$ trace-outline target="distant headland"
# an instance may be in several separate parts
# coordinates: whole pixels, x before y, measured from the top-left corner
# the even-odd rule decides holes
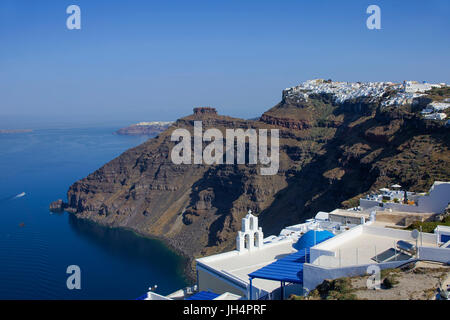
[[[164,131],[174,122],[170,121],[156,121],[154,122],[141,122],[129,126],[124,128],[122,128],[115,132],[115,134],[124,135],[138,135],[155,136]]]
[[[0,134],[12,134],[25,133],[29,133],[34,131],[31,129],[0,129]]]

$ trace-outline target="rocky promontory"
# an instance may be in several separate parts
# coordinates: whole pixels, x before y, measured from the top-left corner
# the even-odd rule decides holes
[[[250,208],[260,219],[265,235],[276,234],[285,226],[299,223],[319,212],[357,205],[357,198],[391,183],[398,183],[412,191],[426,191],[435,180],[450,181],[450,136],[444,124],[424,125],[420,113],[409,104],[395,106],[384,104],[382,99],[393,99],[380,93],[376,100],[366,96],[350,96],[348,100],[336,100],[325,94],[312,94],[305,98],[303,91],[298,90],[299,99],[289,90],[289,96],[256,120],[246,120],[220,115],[212,108],[197,108],[193,114],[178,120],[155,138],[127,151],[83,179],[74,183],[68,191],[68,210],[80,218],[91,220],[107,226],[128,228],[144,235],[160,239],[177,251],[190,259],[234,248],[236,232],[240,227],[241,219]],[[176,142],[171,141],[171,133],[179,127],[192,132],[196,120],[202,120],[204,130],[215,128],[223,132],[227,129],[280,129],[280,164],[278,173],[272,176],[259,176],[259,165],[198,165],[174,164],[169,155]]]
[[[62,199],[58,199],[50,204],[49,209],[52,212],[62,212],[68,208],[67,202],[66,204]]]

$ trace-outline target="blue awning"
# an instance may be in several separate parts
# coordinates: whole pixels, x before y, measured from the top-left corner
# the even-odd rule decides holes
[[[289,255],[274,262],[248,275],[251,279],[256,278],[269,280],[303,284],[303,265],[309,257],[309,248]]]
[[[147,292],[146,294],[143,295],[135,299],[136,300],[145,300],[148,296]]]
[[[300,250],[296,252],[278,260],[248,275],[252,279],[256,278],[270,280],[283,282],[303,284],[303,264],[309,260],[310,247],[325,241],[333,237],[335,235],[327,231],[319,231],[311,230],[301,237],[294,247]]]
[[[206,291],[201,291],[185,299],[186,300],[204,300],[202,301],[209,300],[213,300],[219,296],[221,295],[212,292]]]

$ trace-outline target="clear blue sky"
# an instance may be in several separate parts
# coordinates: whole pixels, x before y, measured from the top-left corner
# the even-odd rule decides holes
[[[0,0],[0,126],[25,126],[24,122],[105,123],[124,123],[137,121],[172,120],[190,114],[194,106],[215,106],[220,113],[240,117],[255,117],[277,103],[283,89],[308,79],[320,77],[346,81],[423,80],[434,82],[449,82],[450,66],[449,30],[450,0],[409,1],[401,0],[378,1],[334,0],[204,0],[161,0],[157,1],[141,0],[116,1],[110,0]],[[366,28],[366,8],[371,4],[378,4],[382,11],[382,30],[372,31]],[[74,3],[81,7],[82,30],[66,29],[66,7]]]

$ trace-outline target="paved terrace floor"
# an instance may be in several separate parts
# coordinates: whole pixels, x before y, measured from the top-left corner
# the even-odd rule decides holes
[[[397,238],[363,233],[335,247],[326,250],[332,251],[335,253],[335,257],[330,257],[322,256],[313,263],[319,265],[326,267],[330,267],[334,268],[364,264],[371,264],[376,262],[372,258],[391,248],[396,248],[396,243],[399,239]],[[437,247],[436,243],[427,242],[423,242],[423,246]],[[414,245],[416,244],[412,241],[407,241]],[[419,237],[419,246],[421,245]]]
[[[278,243],[269,245],[257,250],[240,254],[236,251],[231,255],[226,255],[222,257],[219,255],[198,260],[208,266],[220,272],[226,273],[238,278],[247,283],[249,283],[248,273],[249,274],[271,263],[292,253],[296,252],[291,241],[285,241]],[[276,281],[272,281],[260,279],[254,279],[252,283],[254,287],[257,287],[270,292],[280,287],[280,283]]]

